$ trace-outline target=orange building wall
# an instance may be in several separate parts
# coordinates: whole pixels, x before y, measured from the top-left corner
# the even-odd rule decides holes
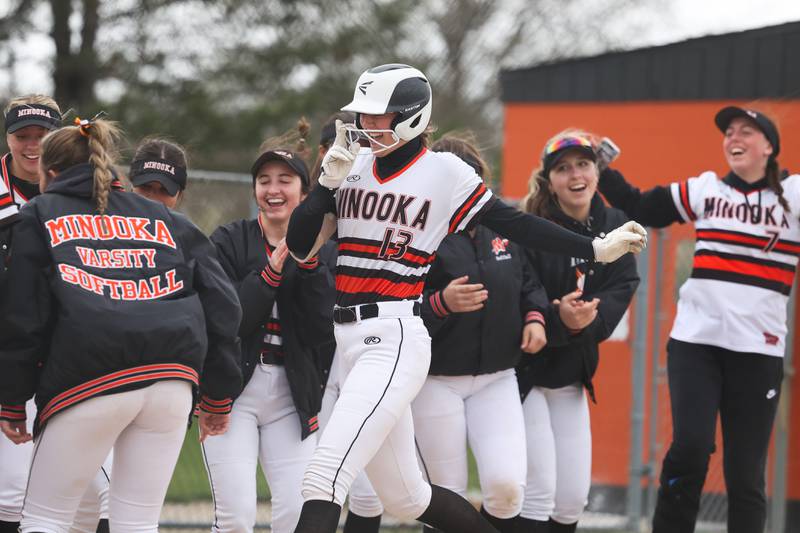
[[[577,127],[613,139],[621,149],[621,156],[615,164],[631,182],[643,188],[688,178],[709,169],[723,175],[727,170],[721,147],[722,137],[713,121],[714,114],[725,105],[752,105],[774,118],[782,134],[779,161],[781,166],[800,173],[800,100],[782,102],[746,102],[714,101],[690,102],[565,103],[505,104],[505,117],[502,180],[502,196],[519,199],[526,193],[528,179],[533,169],[538,166],[541,151],[547,139],[566,127]],[[630,344],[623,342],[606,342],[601,351],[601,362],[596,379],[599,405],[592,408],[593,450],[593,478],[595,483],[621,485],[627,484],[630,450],[631,371],[632,367]],[[792,390],[788,474],[788,496],[800,500],[800,381],[795,380]],[[675,289],[672,275],[675,263],[674,251],[668,245],[662,270],[663,290],[662,311],[664,315],[660,337],[661,359],[664,364],[664,347],[674,314]],[[692,239],[692,226],[674,226],[668,233],[669,240]],[[669,409],[660,410],[660,433],[665,447],[669,442]],[[723,490],[721,475],[708,478],[707,490]],[[711,469],[719,472],[720,453],[713,458]],[[668,407],[668,399],[662,387],[660,404]],[[795,354],[800,346],[800,339],[795,338]],[[666,449],[662,448],[659,453],[659,461]],[[634,325],[631,313],[631,331]]]

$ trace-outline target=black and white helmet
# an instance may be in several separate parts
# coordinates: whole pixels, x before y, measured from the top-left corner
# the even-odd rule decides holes
[[[379,144],[386,150],[401,140],[409,141],[423,133],[429,124],[432,107],[432,96],[429,82],[423,73],[417,69],[403,64],[387,64],[369,69],[361,74],[357,82],[352,102],[342,108],[342,111],[350,111],[356,113],[356,127],[348,129],[357,133],[371,137],[370,133],[378,133],[378,130],[362,130],[359,118],[360,114],[377,115],[394,112],[399,113],[390,126],[395,142],[390,146]]]

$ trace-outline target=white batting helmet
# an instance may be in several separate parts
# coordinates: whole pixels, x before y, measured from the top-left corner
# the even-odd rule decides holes
[[[359,118],[360,114],[377,115],[394,112],[398,114],[392,122],[391,128],[396,144],[401,140],[408,141],[423,133],[429,124],[432,107],[432,96],[429,82],[423,73],[417,69],[403,64],[387,64],[369,69],[360,75],[355,88],[353,100],[341,110],[356,113],[356,127],[350,130],[369,136],[370,131],[376,134],[377,130],[362,130]],[[385,149],[390,147],[382,145]]]

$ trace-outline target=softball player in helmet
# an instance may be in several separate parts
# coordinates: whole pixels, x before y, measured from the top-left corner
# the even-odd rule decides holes
[[[290,214],[310,189],[310,179],[305,161],[307,124],[303,120],[300,140],[287,136],[266,141],[252,167],[253,191],[259,212],[257,219],[236,221],[218,228],[211,237],[217,248],[221,264],[239,292],[243,315],[239,331],[242,338],[241,360],[245,383],[243,392],[233,405],[231,425],[226,435],[203,443],[203,451],[214,499],[215,515],[212,532],[245,532],[253,530],[256,517],[256,467],[260,463],[270,488],[272,500],[272,532],[290,533],[296,526],[302,504],[301,485],[304,473],[317,443],[318,415],[322,393],[317,359],[329,359],[333,352],[332,307],[335,295],[331,273],[317,257],[300,263],[289,257],[284,238]]]
[[[356,124],[347,128],[338,122],[336,140],[324,159],[319,184],[293,213],[287,235],[288,247],[297,258],[306,259],[334,230],[338,230],[338,256],[336,272],[337,303],[334,314],[337,354],[335,361],[343,381],[341,392],[303,480],[304,504],[296,532],[335,532],[342,503],[356,475],[364,469],[387,510],[402,519],[416,519],[447,532],[491,532],[495,529],[461,496],[425,482],[416,460],[410,404],[424,383],[430,361],[430,338],[419,314],[423,284],[438,245],[447,234],[462,231],[481,220],[484,225],[527,246],[558,250],[580,257],[611,261],[630,251],[638,251],[645,243],[645,230],[632,223],[595,242],[537,218],[522,213],[495,198],[472,168],[452,154],[428,152],[422,139],[432,110],[431,89],[423,73],[406,65],[390,64],[366,70],[356,84],[353,101],[342,109],[356,113]],[[347,143],[347,130],[367,137],[373,153],[361,153],[357,143]]]
[[[84,491],[114,446],[114,474],[109,492],[109,527],[114,532],[156,531],[163,499],[182,444],[195,388],[199,385],[201,438],[226,431],[230,406],[242,386],[235,353],[240,312],[235,292],[214,257],[213,246],[203,234],[185,218],[135,194],[125,193],[113,172],[115,139],[120,135],[114,124],[101,119],[82,121],[51,133],[41,141],[40,187],[44,192],[20,210],[8,292],[15,312],[6,312],[0,347],[0,428],[13,440],[27,439],[24,402],[35,393],[38,411],[34,429],[36,444],[21,521],[21,532],[67,532]]]
[[[39,195],[39,164],[41,139],[49,132],[61,125],[61,113],[58,105],[51,97],[43,95],[27,95],[11,99],[4,111],[6,141],[10,151],[0,159],[0,295],[6,295],[4,283],[10,260],[13,228],[20,208],[33,198]],[[9,439],[0,437],[0,532],[17,531],[22,510],[33,446],[31,441],[14,443]],[[108,530],[108,498],[108,476],[111,466],[110,456],[90,483],[77,511],[71,530],[76,533],[89,533]],[[26,401],[27,431],[31,432],[36,410],[34,400]]]

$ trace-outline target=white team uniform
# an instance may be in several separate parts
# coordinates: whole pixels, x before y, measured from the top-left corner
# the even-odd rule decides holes
[[[355,477],[364,469],[388,512],[402,519],[416,519],[430,504],[431,488],[424,480],[416,460],[410,404],[426,380],[430,359],[430,337],[420,317],[415,313],[436,248],[448,233],[463,230],[493,196],[476,173],[455,155],[424,150],[405,167],[389,178],[379,179],[374,171],[375,157],[363,152],[357,157],[349,175],[336,193],[339,248],[336,275],[337,305],[378,304],[378,318],[360,318],[365,306],[355,310],[355,321],[336,325],[337,353],[333,363],[342,380],[341,393],[306,472],[302,493],[306,500],[329,500],[341,506]]]
[[[229,427],[225,434],[208,439],[201,445],[213,493],[215,517],[211,532],[237,533],[252,532],[256,521],[256,466],[260,462],[270,488],[272,507],[272,531],[276,533],[290,533],[297,524],[303,501],[300,490],[303,474],[317,442],[315,433],[303,440],[297,418],[297,412],[284,365],[260,363],[257,367],[241,394],[234,403]],[[280,349],[283,345],[277,301],[267,322],[263,341],[265,347]]]
[[[777,196],[770,188],[744,192],[719,179],[714,172],[705,172],[698,177],[670,185],[673,201],[684,221],[695,223],[696,243],[691,277],[681,286],[676,319],[670,337],[686,342],[719,346],[733,351],[756,353],[782,357],[785,350],[787,304],[800,252],[800,175],[793,175],[783,180],[784,198],[788,201],[791,213],[784,213]]]
[[[34,446],[33,442],[17,445],[0,434],[0,511],[0,521],[20,522]],[[94,533],[100,518],[108,518],[108,490],[112,459],[113,455],[109,455],[100,471],[95,475],[82,499],[71,529],[72,533]],[[0,160],[0,221],[16,215],[21,207],[29,200],[22,191],[15,187],[11,180],[9,156],[5,155]],[[32,431],[33,422],[36,416],[36,408],[33,399],[26,402],[27,425],[28,431]]]

